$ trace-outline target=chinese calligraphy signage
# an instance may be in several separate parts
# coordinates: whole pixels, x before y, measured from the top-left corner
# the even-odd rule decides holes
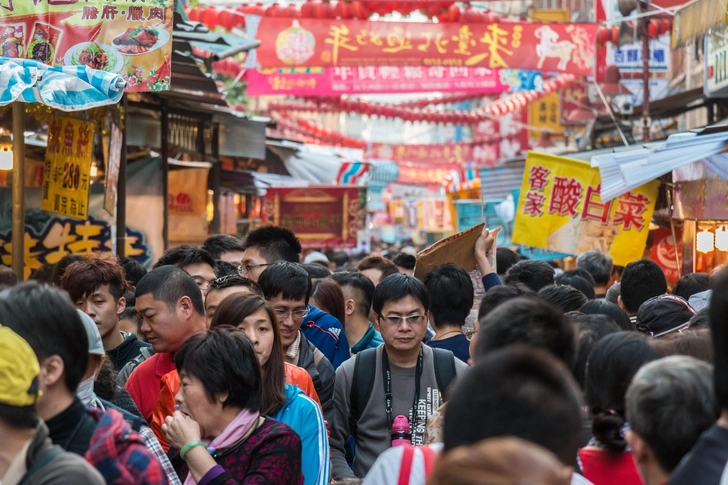
[[[510,91],[510,86],[504,83],[499,70],[482,67],[473,68],[454,66],[368,66],[349,67],[328,68],[288,68],[253,70],[247,72],[247,92],[249,96],[272,95],[320,96],[334,96],[342,94],[362,94],[434,92],[482,93],[486,94]]]
[[[417,163],[405,162],[399,164],[399,174],[396,181],[399,183],[421,185],[427,184],[436,185],[442,185],[443,180],[453,171],[458,171],[462,169],[462,165],[459,164],[449,163],[434,165],[431,163]]]
[[[728,96],[728,41],[723,33],[715,33],[705,36],[704,59],[704,94],[709,97],[724,97]]]
[[[46,151],[41,204],[41,209],[70,217],[85,220],[88,216],[88,199],[90,183],[90,169],[93,150],[93,143],[94,123],[74,119],[57,117],[53,119],[49,127],[48,142]]]
[[[491,69],[509,68],[571,73],[577,75],[592,74],[597,24],[562,24],[506,23],[480,24],[387,22],[317,19],[294,19],[262,17],[257,36],[263,45],[258,49],[257,58],[263,68],[331,66],[430,66],[483,67]]]
[[[543,130],[552,134],[552,136],[560,136],[564,131],[564,127],[560,124],[561,112],[560,93],[551,93],[534,102],[529,104],[528,124],[539,129],[533,130],[529,130],[529,138],[537,142]]]
[[[594,249],[609,253],[617,266],[642,258],[659,188],[659,181],[650,182],[609,202],[603,202],[600,197],[601,180],[598,169],[592,168],[588,163],[539,153],[530,152],[527,158],[514,227],[513,242],[573,255]]]
[[[474,146],[467,144],[452,143],[448,144],[442,144],[418,145],[414,144],[406,145],[399,145],[380,143],[372,143],[368,154],[372,159],[388,160],[398,162],[415,162],[425,164],[446,164],[471,162],[475,161],[475,155]]]
[[[353,248],[357,246],[358,231],[364,228],[366,213],[366,189],[355,186],[310,186],[298,188],[268,188],[264,202],[264,221],[293,231],[301,241],[303,248],[318,249]]]
[[[0,0],[0,53],[5,57],[34,59],[49,65],[85,66],[122,75],[126,82],[126,92],[169,90],[172,44],[173,0]]]

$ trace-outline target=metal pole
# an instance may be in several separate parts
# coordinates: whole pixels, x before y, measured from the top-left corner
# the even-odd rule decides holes
[[[12,186],[12,268],[20,281],[24,281],[24,244],[25,226],[24,222],[25,212],[24,206],[25,150],[24,138],[25,118],[25,104],[16,101],[13,105],[12,110],[13,140],[13,163]]]
[[[122,109],[124,124],[122,131],[121,153],[120,154],[117,191],[116,224],[116,246],[117,254],[120,258],[125,256],[126,231],[126,193],[127,171],[127,129],[129,122],[127,97],[125,93],[122,99]]]
[[[169,153],[169,143],[168,145],[169,130],[168,113],[166,105],[161,106],[161,140],[160,147],[163,188],[163,202],[164,206],[163,219],[163,240],[164,250],[168,249],[169,241],[169,204],[168,200],[169,190],[168,183],[169,167],[168,163]]]
[[[210,187],[213,192],[212,198],[213,206],[213,218],[211,226],[212,234],[219,234],[221,230],[220,200],[221,198],[221,181],[220,181],[222,166],[219,157],[219,124],[214,123],[212,133],[212,157],[214,158],[212,167],[210,171],[211,181]]]
[[[650,141],[649,110],[649,85],[650,79],[649,56],[649,31],[648,27],[649,23],[649,17],[645,17],[640,20],[642,35],[642,44],[643,70],[642,74],[643,82],[643,103],[642,107],[643,123],[643,142],[647,143]],[[643,12],[649,11],[650,2],[646,0]]]

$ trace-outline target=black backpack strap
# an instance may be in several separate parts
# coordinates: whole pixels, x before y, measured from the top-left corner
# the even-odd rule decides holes
[[[443,401],[447,402],[447,392],[450,385],[456,376],[455,356],[451,351],[444,349],[436,348],[432,348],[435,372],[436,379],[438,387],[443,397]]]
[[[368,349],[358,353],[355,357],[355,363],[349,399],[350,403],[349,424],[351,434],[356,438],[358,421],[365,407],[372,392],[375,379],[377,348],[372,349]]]
[[[32,463],[24,476],[19,483],[19,485],[32,484],[31,476],[33,476],[65,451],[59,445],[55,445],[48,449]]]

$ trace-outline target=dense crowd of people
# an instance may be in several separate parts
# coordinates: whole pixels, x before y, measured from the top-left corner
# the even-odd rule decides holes
[[[472,250],[477,269],[470,272],[452,263],[437,266],[421,280],[413,276],[417,248],[379,246],[374,254],[355,256],[342,252],[303,251],[296,235],[280,227],[262,226],[241,239],[227,235],[212,235],[201,247],[183,246],[166,251],[150,271],[134,260],[108,254],[68,255],[53,266],[36,271],[35,281],[19,284],[12,271],[0,267],[0,484],[326,485],[331,482],[368,485],[585,484],[604,485],[723,484],[728,473],[728,328],[722,322],[728,312],[728,267],[708,274],[687,274],[671,290],[660,266],[646,258],[617,268],[607,254],[594,250],[579,255],[568,271],[496,246],[495,235],[485,229]]]

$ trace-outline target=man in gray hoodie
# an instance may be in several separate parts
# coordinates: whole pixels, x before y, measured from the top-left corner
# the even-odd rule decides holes
[[[40,369],[35,353],[27,342],[9,328],[0,325],[0,437],[0,482],[4,485],[15,485],[22,483],[37,485],[58,485],[70,483],[101,485],[105,483],[100,473],[81,457],[52,444],[47,427],[38,417],[35,410],[35,403],[40,394],[40,386],[38,380]]]
[[[404,429],[400,435],[415,445],[423,445],[427,420],[439,407],[449,384],[467,369],[467,365],[454,357],[451,351],[430,348],[422,343],[427,327],[430,297],[424,284],[413,277],[398,273],[387,277],[376,287],[373,299],[373,311],[376,317],[374,324],[385,342],[377,348],[364,350],[340,366],[336,373],[333,420],[331,431],[331,446],[334,480],[363,477],[380,454],[391,447],[392,427],[396,417],[405,416],[409,422],[409,429]],[[345,457],[345,444],[351,432],[354,437],[356,451],[353,471],[347,464]]]

